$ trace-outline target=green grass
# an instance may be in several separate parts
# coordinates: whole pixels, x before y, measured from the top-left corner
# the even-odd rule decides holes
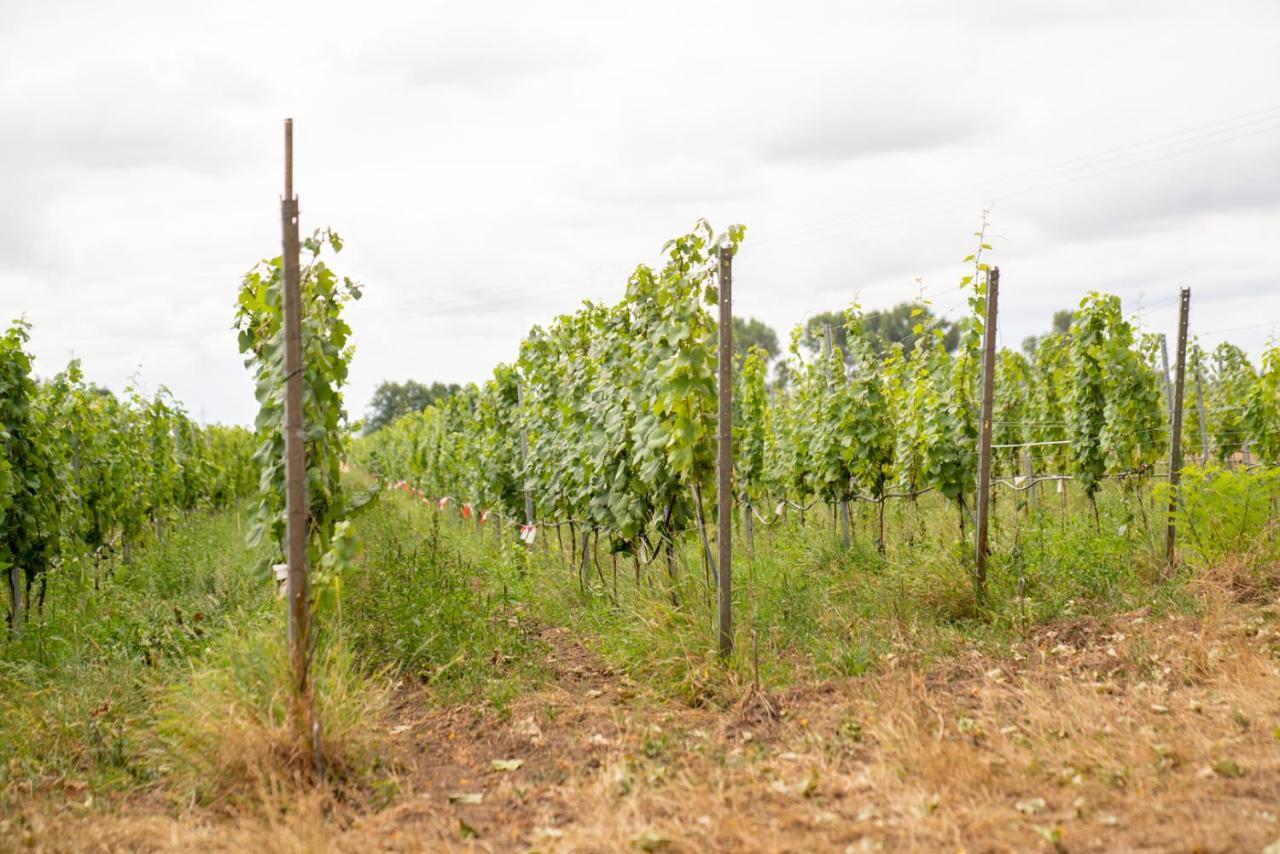
[[[403,502],[419,529],[428,529],[475,574],[475,608],[503,591],[504,607],[520,609],[543,623],[567,626],[626,672],[690,703],[722,703],[741,695],[742,684],[754,679],[775,687],[801,679],[859,675],[882,667],[890,655],[928,661],[968,649],[1005,650],[1040,625],[1063,618],[1096,617],[1146,606],[1155,613],[1197,607],[1183,583],[1187,573],[1162,581],[1164,516],[1157,501],[1109,487],[1099,495],[1099,519],[1080,496],[1072,495],[1064,512],[1059,496],[1046,488],[1033,512],[1022,498],[1003,493],[994,512],[987,596],[980,603],[973,588],[971,539],[961,543],[956,507],[935,498],[889,505],[885,555],[875,549],[875,507],[855,504],[853,543],[843,547],[828,508],[814,508],[801,523],[797,513],[767,529],[757,526],[753,556],[738,541],[735,559],[735,654],[726,667],[716,656],[714,592],[707,586],[696,540],[690,535],[680,547],[674,584],[660,559],[642,568],[639,583],[630,556],[618,556],[615,584],[614,561],[603,546],[584,586],[569,555],[567,531],[563,551],[554,531],[540,530],[541,543],[532,552],[518,545],[510,532],[503,542],[452,515]]]
[[[220,634],[248,617],[270,611],[269,588],[253,571],[260,558],[244,545],[235,513],[195,516],[171,529],[164,539],[139,552],[133,564],[94,569],[91,562],[63,567],[50,574],[44,614],[33,613],[19,636],[0,644],[0,792],[51,785],[65,781],[97,787],[130,788],[149,784],[160,774],[151,751],[150,730],[154,723],[156,690],[188,675],[187,661],[202,654]]]
[[[230,513],[196,514],[168,528],[167,537],[138,552],[135,562],[99,568],[71,565],[51,574],[44,613],[35,614],[19,636],[0,644],[0,800],[42,793],[115,792],[156,788],[178,803],[241,804],[309,772],[310,756],[293,733],[284,611],[262,571],[263,551],[246,546],[242,518]],[[380,770],[376,724],[387,696],[388,681],[376,663],[357,658],[332,620],[321,622],[312,672],[327,777],[333,784],[368,783]]]
[[[236,805],[305,772],[309,757],[292,735],[284,612],[262,572],[263,552],[246,546],[241,518],[234,513],[191,515],[126,565],[71,564],[50,575],[44,613],[33,614],[19,636],[0,641],[0,802],[37,793],[126,791],[158,788],[181,804]],[[392,674],[424,680],[443,701],[481,696],[500,709],[538,677],[535,648],[517,609],[502,603],[502,575],[479,565],[439,536],[410,522],[411,508],[381,501],[358,519],[357,528],[366,552],[348,578],[338,609],[326,608],[317,617],[318,642],[312,673],[329,782],[363,784],[380,775],[379,724]]]
[[[500,549],[491,540],[478,545],[473,534],[444,535],[427,511],[399,496],[386,496],[359,520],[359,532],[364,542],[364,555],[345,589],[342,605],[342,637],[364,669],[387,669],[430,685],[434,692],[444,699],[481,696],[501,710],[515,692],[537,680],[536,645],[520,622],[521,614],[511,593],[522,588],[519,572],[512,564],[515,546]]]
[[[1163,520],[1158,499],[1142,509],[1136,496],[1110,488],[1099,497],[1099,520],[1077,495],[1066,510],[1048,493],[1035,511],[1005,495],[995,509],[988,592],[980,602],[973,589],[971,546],[959,538],[956,508],[937,499],[890,505],[886,553],[875,548],[875,507],[856,504],[852,546],[843,546],[826,507],[758,528],[752,553],[738,540],[735,561],[735,655],[726,663],[716,655],[715,594],[706,581],[696,538],[686,537],[675,554],[674,579],[661,558],[642,566],[600,548],[585,584],[556,534],[544,529],[534,550],[519,544],[512,529],[481,528],[398,494],[386,494],[355,521],[365,551],[345,578],[337,606],[321,612],[314,675],[330,780],[360,787],[384,776],[377,731],[392,677],[422,682],[439,702],[484,701],[500,711],[545,677],[539,626],[565,626],[627,674],[687,703],[730,704],[754,679],[773,689],[799,680],[859,676],[885,667],[892,657],[926,662],[976,648],[999,654],[1044,623],[1142,608],[1184,611],[1198,607],[1184,581],[1245,548],[1254,563],[1280,560],[1273,518],[1277,481],[1268,479],[1260,496],[1226,477],[1187,493],[1185,527],[1196,532],[1195,563],[1171,580],[1163,580]],[[182,801],[236,806],[303,770],[305,753],[289,735],[284,613],[259,570],[263,554],[246,546],[237,514],[192,515],[126,566],[69,565],[50,576],[46,610],[0,647],[0,803],[42,792],[159,789]],[[1213,522],[1219,518],[1237,520],[1229,530]]]

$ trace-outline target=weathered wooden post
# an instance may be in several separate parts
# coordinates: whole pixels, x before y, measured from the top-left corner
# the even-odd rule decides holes
[[[283,248],[283,323],[285,343],[284,361],[285,383],[284,436],[286,496],[286,551],[289,648],[296,720],[304,737],[311,735],[309,670],[310,636],[309,584],[306,556],[308,509],[306,489],[305,439],[303,414],[302,316],[298,201],[293,192],[293,127],[291,118],[285,121],[285,191],[282,204]]]
[[[1169,467],[1170,498],[1166,542],[1166,564],[1171,570],[1175,564],[1176,530],[1176,515],[1181,469],[1183,460],[1181,436],[1184,394],[1186,350],[1190,296],[1190,289],[1185,287],[1181,290],[1180,307],[1179,334],[1177,349],[1175,383],[1171,414],[1170,460]]]
[[[983,358],[978,471],[977,476],[977,506],[975,540],[975,585],[979,602],[985,598],[988,550],[989,517],[991,485],[992,425],[993,414],[997,315],[998,309],[999,268],[993,268],[988,272],[987,284]]]
[[[718,478],[717,496],[718,506],[718,531],[717,535],[719,572],[718,583],[719,650],[722,656],[729,656],[733,649],[732,606],[732,531],[733,507],[732,476],[733,472],[732,441],[733,336],[732,313],[732,247],[721,245],[719,251],[719,309]]]

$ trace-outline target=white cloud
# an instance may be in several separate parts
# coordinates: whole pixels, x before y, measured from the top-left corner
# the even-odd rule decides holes
[[[785,330],[807,314],[860,299],[869,309],[913,296],[919,275],[934,294],[954,287],[979,211],[992,202],[1006,344],[1045,327],[1050,313],[1095,287],[1150,304],[1193,286],[1193,328],[1219,330],[1280,317],[1272,237],[1280,223],[1279,110],[1226,125],[1212,122],[1280,106],[1280,68],[1274,52],[1280,9],[1274,2],[968,3],[629,4],[285,3],[238,0],[202,7],[162,2],[44,4],[20,0],[0,5],[0,184],[0,302],[31,317],[39,370],[52,374],[74,349],[91,378],[119,388],[138,370],[151,387],[165,383],[198,415],[249,422],[255,405],[229,326],[239,274],[279,246],[280,119],[297,118],[297,176],[305,228],[331,224],[349,241],[336,266],[367,284],[366,298],[350,308],[358,350],[349,398],[358,412],[383,377],[475,380],[515,353],[522,333],[587,298],[617,298],[634,263],[653,260],[664,240],[701,216],[750,226],[736,275],[738,308]],[[1256,352],[1269,332],[1260,326],[1234,336]],[[1172,311],[1157,307],[1148,319],[1171,328]]]

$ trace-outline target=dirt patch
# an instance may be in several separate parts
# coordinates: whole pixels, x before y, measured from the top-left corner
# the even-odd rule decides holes
[[[571,823],[577,808],[568,795],[572,784],[599,774],[612,752],[641,745],[654,730],[654,710],[661,702],[615,671],[559,627],[538,631],[537,638],[547,651],[542,663],[551,675],[549,688],[521,697],[501,714],[485,704],[448,708],[437,708],[421,689],[403,688],[389,732],[408,792],[397,807],[371,821],[366,830],[404,833],[408,824],[417,838],[431,837],[440,843],[482,838],[489,847],[516,848],[531,846],[540,832]]]
[[[562,629],[539,631],[551,677],[548,688],[519,698],[504,715],[478,703],[440,708],[419,688],[403,685],[385,728],[398,768],[399,792],[388,808],[354,810],[310,795],[284,802],[269,821],[221,822],[191,814],[178,819],[127,806],[110,815],[38,812],[7,822],[39,848],[164,848],[192,846],[239,850],[856,851],[893,850],[1260,851],[1280,836],[1280,611],[1229,604],[1202,619],[1153,617],[1145,612],[1061,623],[1039,630],[1006,657],[970,652],[926,668],[902,662],[873,677],[797,685],[777,695],[755,694],[729,710],[687,708],[629,681]]]

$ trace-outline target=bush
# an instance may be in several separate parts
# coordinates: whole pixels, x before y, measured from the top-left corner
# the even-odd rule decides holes
[[[1210,568],[1219,563],[1244,558],[1247,563],[1260,566],[1280,559],[1280,544],[1276,535],[1280,520],[1277,510],[1280,499],[1280,469],[1263,468],[1247,469],[1226,469],[1216,465],[1184,469],[1176,519],[1184,558],[1196,568]],[[1161,498],[1167,502],[1168,486],[1164,485]]]

